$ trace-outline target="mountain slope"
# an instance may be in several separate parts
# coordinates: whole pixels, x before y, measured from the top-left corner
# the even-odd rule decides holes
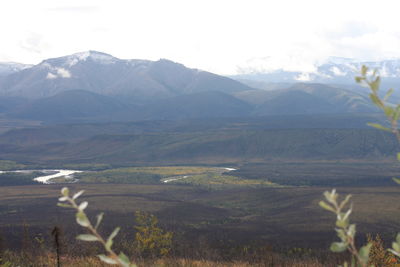
[[[304,114],[314,114],[335,113],[336,111],[335,106],[331,104],[324,99],[308,93],[298,90],[292,90],[288,91],[286,90],[281,92],[277,96],[273,97],[257,107],[253,114],[260,115],[273,115]]]
[[[144,107],[144,113],[142,117],[146,119],[179,119],[198,118],[233,117],[243,117],[249,115],[252,110],[252,106],[230,95],[217,91],[207,91],[203,92],[179,96],[162,100]]]
[[[8,75],[0,81],[0,95],[7,96],[22,96],[33,99],[53,96],[61,92],[71,90],[84,90],[100,94],[117,97],[135,102],[165,98],[190,93],[196,93],[206,91],[219,91],[227,93],[252,89],[247,86],[228,78],[195,69],[190,69],[180,64],[167,60],[152,61],[142,60],[123,60],[104,53],[93,51],[89,51],[58,58],[48,59],[35,66]]]
[[[17,63],[13,62],[1,62],[0,65],[0,76],[3,76],[11,74],[17,72],[21,71],[21,70],[29,68],[33,66],[33,65]]]
[[[66,91],[50,97],[39,99],[32,102],[13,115],[20,118],[37,120],[37,119],[45,121],[56,121],[83,120],[92,117],[113,116],[119,112],[123,111],[127,112],[131,109],[119,101],[105,96],[82,90],[72,90],[70,91]]]
[[[336,87],[323,84],[309,83],[297,83],[288,88],[268,91],[262,90],[255,90],[243,91],[233,94],[238,98],[256,106],[254,110],[253,114],[258,115],[297,114],[354,113],[361,113],[376,112],[377,110],[370,102],[367,97],[352,91]]]

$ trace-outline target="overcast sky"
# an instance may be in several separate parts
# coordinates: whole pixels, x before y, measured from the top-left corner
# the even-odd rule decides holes
[[[234,74],[241,68],[261,66],[266,69],[277,69],[310,71],[316,62],[320,62],[331,56],[356,58],[362,60],[372,60],[394,58],[400,58],[400,1],[316,0],[245,0],[241,1],[229,0],[126,0],[92,0],[1,0],[0,5],[0,61],[11,61],[35,64],[46,58],[62,56],[82,51],[93,50],[105,52],[120,58],[154,59],[165,58],[182,63],[189,67],[198,68],[222,74]]]

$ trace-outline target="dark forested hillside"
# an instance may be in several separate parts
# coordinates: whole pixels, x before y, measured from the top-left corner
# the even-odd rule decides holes
[[[239,162],[281,159],[351,159],[380,158],[390,157],[397,151],[398,146],[393,136],[373,129],[272,129],[268,130],[216,130],[197,132],[183,132],[128,134],[110,134],[96,135],[82,140],[54,139],[47,142],[17,143],[3,142],[0,157],[6,159],[34,162],[95,162],[119,164],[163,164],[210,163],[215,164],[227,162]]]

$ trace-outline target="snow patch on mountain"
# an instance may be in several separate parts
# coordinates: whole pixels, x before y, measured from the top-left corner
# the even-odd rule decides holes
[[[57,77],[58,76],[54,74],[49,72],[50,73],[47,73],[46,79],[56,79]]]
[[[47,74],[46,79],[66,78],[71,78],[72,75],[71,74],[67,69],[57,67],[53,67]]]
[[[1,62],[0,65],[0,75],[6,75],[20,71],[26,69],[31,68],[33,65],[17,63],[15,62]]]
[[[133,67],[146,67],[152,64],[152,61],[147,60],[135,59],[129,59],[124,61],[126,62],[126,63]]]
[[[310,81],[312,80],[312,76],[311,78],[310,73],[302,73],[298,75],[295,78],[295,80],[304,82],[306,81]]]
[[[340,70],[337,66],[333,66],[330,70],[335,76],[345,76],[346,74],[344,71]]]
[[[382,77],[391,79],[391,81],[398,80],[400,83],[400,59],[396,59],[377,61],[358,61],[354,59],[335,57],[331,57],[315,65],[314,70],[285,70],[280,67],[273,70],[270,69],[266,70],[262,60],[253,60],[252,63],[256,63],[259,65],[248,65],[243,68],[239,68],[240,72],[236,77],[243,79],[257,80],[271,82],[295,82],[302,81],[307,82],[326,83],[349,84],[354,84],[354,77],[360,73],[361,66],[364,65],[368,66],[372,70],[377,69],[380,76]]]
[[[86,61],[89,59],[97,63],[104,64],[112,64],[118,61],[118,59],[110,55],[104,53],[93,51],[84,51],[86,52],[81,52],[68,56],[67,57],[65,64],[66,65],[70,67],[71,67],[75,65],[79,62]]]

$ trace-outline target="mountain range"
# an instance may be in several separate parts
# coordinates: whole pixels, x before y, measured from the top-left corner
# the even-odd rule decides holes
[[[57,58],[47,59],[36,65],[9,63],[0,64],[0,159],[14,160],[53,166],[67,162],[71,163],[94,162],[125,165],[138,164],[191,164],[195,163],[220,164],[229,162],[254,161],[278,158],[289,159],[362,159],[378,157],[390,157],[397,148],[395,139],[390,135],[367,127],[366,122],[377,122],[384,124],[384,119],[368,98],[367,89],[360,90],[348,84],[285,80],[237,80],[196,69],[188,68],[181,64],[165,59],[155,61],[131,59],[120,59],[101,52],[89,51]]]
[[[365,65],[372,69],[376,69],[379,71],[379,75],[383,78],[383,84],[394,86],[400,83],[400,59],[376,61],[360,61],[348,58],[330,57],[324,63],[315,65],[313,71],[288,71],[281,69],[268,69],[263,67],[261,62],[256,65],[239,68],[240,74],[231,77],[238,79],[261,81],[271,83],[289,83],[306,82],[330,84],[350,85],[354,85],[354,77],[360,73],[361,66]]]
[[[164,119],[168,120],[192,118],[229,117],[247,117],[277,115],[367,113],[376,111],[365,94],[336,82],[329,85],[321,83],[330,80],[327,77],[336,73],[339,78],[350,79],[351,74],[350,70],[356,69],[358,63],[344,61],[342,65],[325,65],[319,69],[319,76],[313,76],[313,82],[299,82],[292,73],[249,74],[238,78],[268,77],[270,83],[278,80],[272,75],[281,74],[291,78],[280,78],[279,83],[274,83],[269,86],[262,81],[237,80],[196,69],[190,69],[181,64],[165,59],[155,61],[131,59],[119,59],[108,54],[95,51],[87,51],[57,58],[47,59],[36,65],[28,65],[13,63],[0,64],[0,115],[4,117],[47,122],[90,122],[155,120]],[[394,63],[384,65],[388,73],[394,77],[394,70],[398,66]]]

